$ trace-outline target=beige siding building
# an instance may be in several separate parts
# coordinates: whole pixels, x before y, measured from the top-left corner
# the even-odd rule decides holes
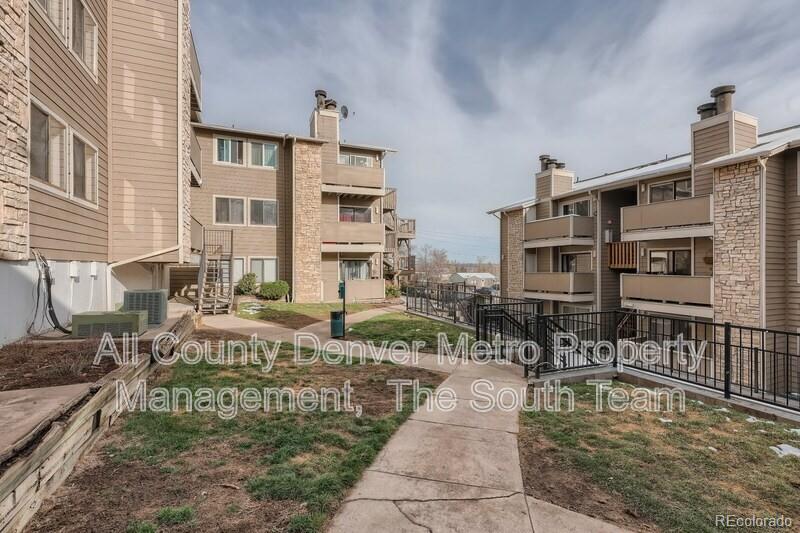
[[[0,87],[0,99],[9,103],[2,116],[6,132],[0,167],[2,190],[0,270],[3,297],[19,303],[0,317],[0,344],[50,327],[43,314],[43,299],[33,294],[47,262],[54,282],[50,291],[59,322],[67,325],[75,312],[113,308],[120,304],[124,289],[161,287],[166,265],[190,260],[190,170],[191,114],[200,112],[200,80],[189,27],[189,2],[72,0],[53,2],[15,0],[1,4],[3,47],[9,50],[9,68],[2,71],[9,81]]]
[[[733,109],[734,86],[722,86],[710,92],[714,101],[697,108],[701,118],[690,126],[691,151],[687,154],[579,181],[560,163],[548,155],[540,156],[541,167],[534,177],[533,197],[489,212],[500,219],[502,294],[543,300],[545,312],[554,313],[625,308],[655,313],[794,331],[800,326],[800,276],[797,260],[800,243],[796,212],[798,208],[798,148],[800,144],[800,126],[761,134],[757,118]]]

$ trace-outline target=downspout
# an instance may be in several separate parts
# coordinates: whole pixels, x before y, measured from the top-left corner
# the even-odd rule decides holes
[[[760,236],[760,243],[759,247],[760,257],[760,327],[767,328],[766,319],[766,162],[766,158],[759,157],[757,160],[760,168],[760,195],[759,200]]]
[[[291,137],[292,144],[291,153],[291,180],[292,202],[292,235],[291,272],[292,279],[291,290],[291,299],[293,303],[295,302],[296,280],[296,193],[297,195],[296,186],[296,137]]]
[[[111,290],[111,282],[112,270],[116,267],[144,260],[153,257],[175,251],[180,249],[181,245],[176,245],[158,251],[152,252],[124,260],[109,264],[107,267],[106,276],[106,309],[111,311],[111,298],[110,294]]]

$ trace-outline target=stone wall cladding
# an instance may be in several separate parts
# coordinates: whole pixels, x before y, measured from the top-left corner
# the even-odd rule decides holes
[[[26,52],[27,22],[27,0],[4,0],[0,5],[0,224],[2,232],[0,239],[0,260],[24,260],[28,258],[29,233],[28,225],[29,193],[28,187],[29,167],[27,150],[29,123],[28,62]]]
[[[321,197],[321,148],[320,144],[297,141],[295,147],[295,207],[294,261],[295,277],[293,292],[294,301],[300,303],[313,303],[322,301],[321,281],[322,277],[321,252],[321,211],[320,207]]]
[[[761,306],[760,297],[762,288],[760,248],[761,222],[761,168],[756,160],[716,169],[714,173],[714,315],[717,322],[729,321],[735,324],[757,327],[761,325]]]
[[[501,292],[503,296],[519,298],[524,297],[524,220],[523,209],[502,213],[501,224]]]
[[[191,137],[192,133],[191,118],[191,49],[190,0],[182,0],[182,51],[181,102],[181,115],[182,133],[178,150],[181,165],[180,170],[181,174],[180,181],[182,188],[182,205],[178,207],[182,210],[182,226],[179,230],[181,234],[182,252],[183,262],[189,262],[191,254]]]

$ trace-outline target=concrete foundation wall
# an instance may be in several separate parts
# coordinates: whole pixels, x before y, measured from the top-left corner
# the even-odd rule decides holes
[[[3,297],[4,302],[0,309],[0,346],[24,337],[27,333],[28,327],[33,323],[33,332],[41,333],[52,330],[44,314],[46,303],[43,296],[36,311],[36,291],[39,274],[35,261],[1,261],[0,266],[0,293]],[[106,272],[106,264],[97,262],[95,266],[96,275],[92,275],[92,262],[75,262],[78,274],[74,277],[70,276],[70,261],[50,261],[51,273],[54,279],[52,290],[53,304],[58,318],[62,325],[70,324],[73,313],[105,310]]]

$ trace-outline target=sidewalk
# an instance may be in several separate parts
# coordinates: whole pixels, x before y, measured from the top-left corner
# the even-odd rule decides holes
[[[527,386],[519,366],[513,365],[465,363],[457,366],[437,390],[451,389],[458,399],[455,408],[450,410],[422,407],[395,434],[351,492],[329,528],[330,532],[354,533],[380,531],[415,532],[545,532],[550,533],[591,531],[601,533],[622,532],[620,528],[525,495],[517,445],[518,412],[494,408],[484,413],[474,409],[470,401],[475,400],[478,407],[489,405],[471,390],[476,379],[485,379],[485,391],[492,387],[494,399],[502,389],[505,400],[522,398]]]
[[[493,399],[502,391],[505,401],[516,398],[519,405],[528,386],[518,365],[462,363],[442,363],[432,354],[420,354],[416,366],[450,374],[436,391],[451,390],[457,399],[455,408],[450,410],[424,405],[396,432],[350,493],[328,529],[333,533],[371,533],[375,531],[410,532],[475,532],[574,533],[586,531],[601,533],[617,533],[625,531],[615,526],[525,495],[517,443],[519,412],[494,408],[483,413],[473,408],[472,401],[479,407],[485,405],[472,389],[476,380],[485,380],[483,392],[491,390]],[[293,343],[295,330],[264,322],[239,318],[232,314],[203,317],[204,324],[246,335],[257,334],[261,339]],[[400,306],[369,310],[349,315],[346,320],[349,325],[386,313],[404,311]],[[330,340],[330,321],[322,321],[297,331],[317,334],[322,344]],[[346,349],[350,348],[349,341],[337,341]],[[414,364],[410,356],[406,364]]]

